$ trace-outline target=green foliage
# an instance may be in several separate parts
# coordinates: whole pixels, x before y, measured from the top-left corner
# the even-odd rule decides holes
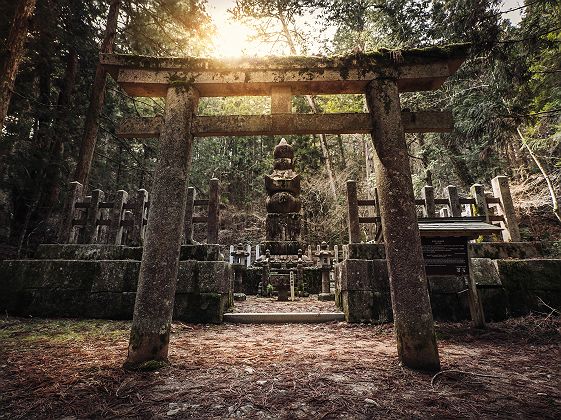
[[[561,7],[557,0],[527,1],[521,25],[513,27],[499,11],[500,0],[327,0],[283,0],[279,1],[237,0],[231,11],[232,17],[253,27],[255,37],[280,53],[309,52],[311,35],[325,54],[344,54],[381,48],[409,48],[470,41],[473,45],[469,59],[439,91],[401,94],[402,108],[413,110],[452,110],[456,125],[454,133],[408,135],[415,188],[432,181],[436,188],[458,183],[464,191],[473,182],[486,182],[496,174],[506,173],[521,180],[540,173],[522,148],[516,130],[520,127],[558,188],[561,175]],[[56,227],[45,225],[37,191],[46,190],[45,168],[54,165],[58,170],[57,187],[63,193],[77,157],[107,11],[107,1],[47,0],[39,2],[29,37],[27,53],[19,71],[7,122],[0,143],[1,168],[0,193],[9,200],[0,203],[0,221],[11,225],[11,243],[52,240]],[[365,169],[365,149],[373,149],[368,135],[326,136],[325,152],[317,136],[290,136],[286,139],[295,146],[296,169],[303,177],[303,200],[312,240],[346,241],[345,212],[345,179],[359,179],[365,197],[374,179]],[[206,55],[214,29],[203,0],[123,0],[116,48],[118,52],[157,55]],[[158,149],[157,139],[117,139],[113,133],[122,116],[151,116],[163,114],[163,99],[129,98],[109,79],[89,188],[100,188],[110,195],[119,188],[134,192],[138,187],[150,190]],[[194,145],[191,182],[202,196],[207,195],[209,178],[220,178],[224,201],[234,208],[264,214],[263,176],[272,170],[272,150],[281,137],[197,138]],[[198,111],[200,115],[267,114],[270,109],[269,97],[225,98],[202,98]],[[318,112],[365,112],[363,95],[316,96]],[[78,57],[78,70],[68,104],[60,105],[67,67],[73,53]],[[0,0],[0,35],[5,38],[13,8],[13,1]],[[304,113],[311,112],[307,98],[293,97],[293,111]],[[326,162],[330,162],[337,191],[335,198],[329,188]],[[21,235],[21,228],[32,213],[40,221]],[[64,195],[57,194],[54,207],[47,212],[55,219]],[[58,159],[53,150],[57,139],[62,139],[63,155]],[[304,19],[318,18],[314,28],[305,28]]]

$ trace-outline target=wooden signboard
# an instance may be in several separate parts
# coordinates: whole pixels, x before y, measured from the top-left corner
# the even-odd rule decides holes
[[[469,265],[467,244],[469,239],[465,237],[422,237],[422,246],[426,272],[427,276],[436,275],[446,275],[465,276],[469,275]]]

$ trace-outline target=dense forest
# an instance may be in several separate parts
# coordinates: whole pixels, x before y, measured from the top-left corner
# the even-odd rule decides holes
[[[504,17],[499,0],[274,0],[236,0],[229,11],[230,17],[252,29],[252,36],[276,55],[339,55],[382,48],[400,49],[457,43],[471,43],[470,58],[440,91],[402,95],[402,107],[412,110],[450,110],[455,118],[455,132],[443,134],[407,134],[415,189],[431,184],[440,192],[445,185],[454,184],[465,194],[476,181],[487,185],[496,174],[509,175],[524,239],[560,240],[561,234],[559,203],[561,179],[561,3],[557,0],[528,0],[519,8],[523,19],[516,26]],[[69,181],[86,181],[88,190],[99,188],[112,195],[116,190],[150,189],[159,144],[154,139],[119,139],[114,130],[122,115],[149,116],[163,114],[162,100],[129,97],[97,66],[100,51],[160,56],[211,55],[216,25],[209,12],[212,3],[201,0],[37,0],[33,11],[34,0],[0,0],[1,68],[3,105],[9,102],[0,139],[0,241],[6,253],[30,253],[38,243],[53,241]],[[263,176],[272,170],[272,149],[280,137],[219,138],[198,139],[194,145],[191,184],[204,196],[211,176],[221,180],[223,210],[221,243],[262,240],[265,208]],[[365,135],[287,136],[296,149],[297,171],[303,175],[303,203],[310,241],[346,242],[345,180],[358,179],[364,195],[371,193],[375,178],[370,161],[371,139]],[[363,112],[365,105],[362,95],[294,97],[293,109],[306,113]],[[201,115],[268,113],[270,99],[261,97],[239,98],[202,98],[198,110]],[[18,45],[13,22],[26,6],[31,10],[23,28],[21,59],[16,73],[10,76],[9,61]],[[95,144],[91,166],[84,154],[85,144]],[[5,89],[6,84],[13,75],[13,87]]]

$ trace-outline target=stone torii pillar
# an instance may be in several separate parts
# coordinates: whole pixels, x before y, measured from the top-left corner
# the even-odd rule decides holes
[[[148,218],[128,351],[125,367],[135,369],[150,361],[168,363],[168,349],[176,286],[179,261],[179,256],[184,226],[187,186],[191,163],[193,138],[191,127],[199,96],[197,91],[191,86],[177,84],[167,88],[164,122],[160,137],[159,153],[152,190],[151,206]]]
[[[415,369],[432,370],[440,370],[440,364],[428,291],[416,211],[409,159],[402,120],[399,93],[396,81],[391,79],[374,79],[367,88],[366,97],[373,124],[372,138],[374,146],[376,183],[379,196],[380,209],[390,284],[392,306],[399,358],[404,365]]]

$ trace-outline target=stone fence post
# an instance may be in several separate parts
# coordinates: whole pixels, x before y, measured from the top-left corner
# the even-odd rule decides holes
[[[421,196],[424,201],[423,212],[423,217],[432,218],[436,217],[436,212],[435,199],[434,190],[433,186],[426,185],[422,188],[421,192]]]
[[[348,215],[348,223],[349,239],[349,243],[360,243],[360,237],[359,214],[358,202],[357,193],[357,182],[353,180],[347,180],[347,193]]]
[[[219,181],[217,178],[213,178],[210,180],[209,191],[208,211],[207,224],[207,244],[218,244],[219,220]]]
[[[123,190],[117,190],[114,201],[113,206],[110,213],[110,222],[108,234],[108,240],[109,244],[116,245],[121,245],[123,237],[123,230],[124,208],[128,198],[128,193]]]
[[[451,217],[461,217],[462,212],[462,208],[460,204],[458,192],[457,187],[452,185],[448,185],[445,190],[446,192],[446,196],[449,202],[449,205]]]
[[[484,217],[486,222],[489,222],[489,214],[488,205],[485,193],[483,184],[473,184],[470,189],[470,193],[475,202],[472,206],[471,214],[474,216]]]
[[[84,231],[84,243],[89,244],[95,243],[97,239],[97,235],[99,230],[98,221],[100,209],[100,204],[104,198],[104,191],[97,189],[92,191],[91,200],[87,210],[86,219],[86,225]]]
[[[83,185],[76,181],[70,183],[70,187],[67,196],[64,209],[58,236],[58,243],[70,243],[73,230],[73,224],[75,213],[75,204],[82,198],[83,192]]]
[[[144,235],[145,229],[144,222],[147,211],[148,199],[148,192],[144,189],[139,189],[133,206],[132,217],[132,226],[129,226],[130,233],[129,238],[131,246],[142,246],[144,243]]]
[[[516,220],[516,216],[513,203],[507,176],[498,176],[493,178],[491,182],[494,196],[499,200],[499,205],[498,207],[500,215],[504,217],[504,222],[500,222],[503,228],[502,235],[504,242],[519,242],[521,239],[518,225]]]
[[[186,204],[185,218],[184,235],[184,242],[187,244],[193,244],[193,223],[194,207],[196,196],[196,192],[194,187],[188,187],[187,193]]]

